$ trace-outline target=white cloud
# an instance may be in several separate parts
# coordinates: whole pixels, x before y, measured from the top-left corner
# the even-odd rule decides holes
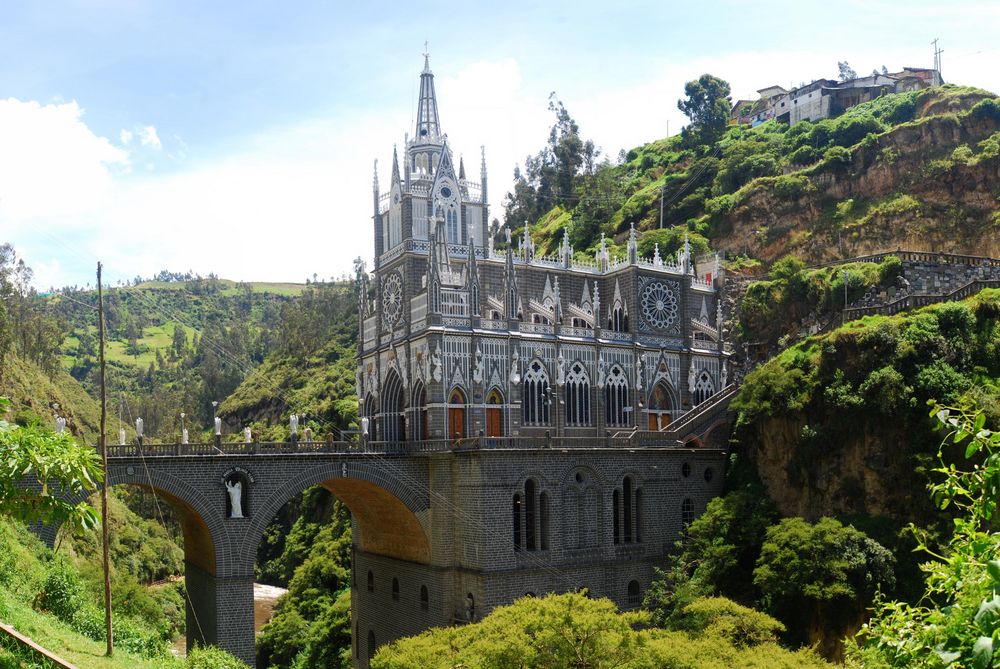
[[[156,150],[162,149],[162,144],[157,134],[157,130],[153,125],[143,127],[139,130],[138,134],[140,141],[142,147],[150,147]]]
[[[22,226],[37,218],[73,216],[85,211],[94,211],[106,205],[114,180],[114,172],[128,166],[127,153],[91,131],[83,121],[83,110],[74,102],[46,105],[9,98],[0,102],[0,220],[6,229]]]
[[[120,143],[123,145],[128,145],[132,140],[134,136],[132,132],[126,129],[122,129],[120,132]]]

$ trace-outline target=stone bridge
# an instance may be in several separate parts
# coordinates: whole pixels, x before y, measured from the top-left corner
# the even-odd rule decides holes
[[[636,432],[599,438],[476,438],[468,440],[355,444],[337,442],[109,445],[109,483],[149,489],[172,508],[183,530],[187,590],[190,598],[187,614],[188,643],[215,643],[248,662],[254,663],[253,588],[257,548],[266,527],[284,504],[310,486],[323,485],[351,510],[354,536],[352,575],[352,637],[355,667],[365,667],[379,645],[430,627],[474,620],[524,594],[587,588],[596,596],[607,596],[624,608],[634,608],[681,530],[722,489],[725,461],[726,406],[731,392],[704,406],[705,429],[699,433],[693,424],[671,433]],[[242,518],[234,516],[225,482],[240,482]],[[57,530],[47,527],[39,530],[51,544]]]

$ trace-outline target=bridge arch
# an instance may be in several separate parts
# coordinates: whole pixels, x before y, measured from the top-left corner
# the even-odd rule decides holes
[[[325,463],[287,478],[263,500],[259,500],[239,551],[240,560],[250,565],[256,560],[257,548],[267,526],[280,509],[290,500],[311,486],[321,485],[342,501],[351,513],[357,530],[354,542],[361,551],[424,564],[430,563],[431,555],[428,533],[421,518],[429,508],[428,492],[417,475],[406,471],[405,466],[390,460],[380,462]]]

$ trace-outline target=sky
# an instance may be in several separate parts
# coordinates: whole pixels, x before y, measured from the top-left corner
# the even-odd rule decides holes
[[[167,270],[244,280],[293,281],[344,276],[358,255],[372,265],[372,169],[387,186],[393,150],[412,130],[425,41],[435,79],[441,122],[455,151],[466,158],[470,179],[478,180],[480,147],[485,146],[492,217],[500,217],[515,165],[542,148],[554,119],[546,106],[553,90],[588,137],[613,161],[620,151],[678,132],[686,120],[676,107],[685,83],[708,71],[730,82],[734,99],[757,97],[753,91],[775,83],[786,87],[837,74],[837,61],[846,60],[862,75],[876,68],[931,67],[934,38],[939,39],[944,80],[1000,92],[1000,2],[846,1],[837,2],[617,1],[466,3],[221,0],[1,0],[0,5],[0,243],[11,242],[34,271],[37,288],[92,284],[99,259],[110,284]]]

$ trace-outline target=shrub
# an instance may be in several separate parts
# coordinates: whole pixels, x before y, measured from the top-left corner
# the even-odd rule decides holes
[[[807,165],[817,161],[820,157],[820,152],[811,146],[801,146],[789,155],[789,160],[792,164],[799,165]]]
[[[36,597],[36,606],[52,613],[65,622],[70,622],[75,612],[81,607],[83,600],[84,587],[78,572],[62,558],[58,558],[51,563],[44,579],[41,590]]]
[[[833,146],[826,150],[824,154],[824,160],[833,167],[839,167],[848,165],[851,161],[851,152],[846,148],[839,146]]]
[[[702,597],[683,607],[676,626],[682,630],[697,634],[703,633],[724,638],[737,647],[752,647],[763,643],[776,642],[779,634],[785,631],[785,626],[773,617],[737,603],[724,597]]]
[[[1000,102],[995,98],[987,98],[976,104],[970,111],[970,116],[975,119],[980,120],[985,120],[989,119],[1000,124]]]
[[[852,147],[871,133],[879,134],[885,130],[883,124],[869,114],[843,116],[836,123],[831,134],[832,144],[843,147]]]
[[[230,654],[214,646],[201,647],[197,646],[188,654],[184,669],[249,669],[248,665]]]

